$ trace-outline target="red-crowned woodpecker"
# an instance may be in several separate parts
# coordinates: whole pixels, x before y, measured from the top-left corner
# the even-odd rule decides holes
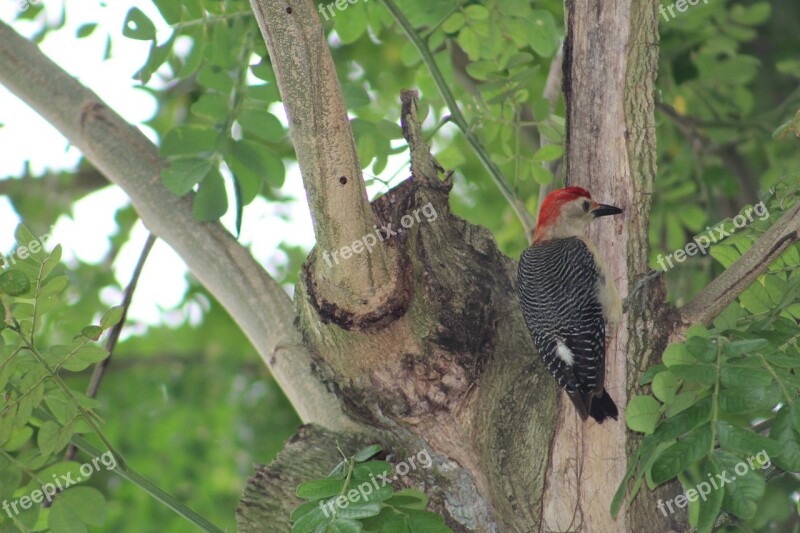
[[[584,188],[568,187],[551,192],[542,203],[532,245],[522,253],[518,269],[518,289],[523,315],[536,347],[546,366],[573,402],[579,415],[585,420],[591,415],[599,424],[607,417],[618,418],[617,406],[604,388],[606,338],[622,316],[622,304],[616,288],[594,245],[584,237],[587,226],[594,218],[622,213],[621,208],[597,203]]]

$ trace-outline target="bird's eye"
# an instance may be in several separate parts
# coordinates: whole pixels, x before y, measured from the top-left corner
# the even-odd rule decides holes
[[[590,203],[588,201],[584,201],[582,205],[583,210],[584,212],[588,212],[590,207]]]

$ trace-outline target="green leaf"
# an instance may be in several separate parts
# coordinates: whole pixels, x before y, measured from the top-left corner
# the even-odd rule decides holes
[[[655,376],[667,370],[666,366],[662,364],[658,364],[648,368],[645,372],[640,378],[639,385],[645,385],[652,382]]]
[[[477,61],[480,57],[480,48],[481,50],[480,37],[470,28],[469,27],[462,29],[457,38],[457,43],[468,56],[471,61]]]
[[[63,292],[69,284],[69,277],[62,275],[60,276],[56,276],[51,278],[41,285],[39,292],[39,298],[44,299],[49,297],[54,298]]]
[[[28,293],[31,288],[31,282],[27,275],[19,270],[15,269],[13,269],[0,273],[0,292],[3,292],[11,296],[19,296]]]
[[[698,533],[711,533],[714,524],[719,514],[726,491],[724,486],[715,490],[708,480],[704,479],[695,486],[697,487],[689,491],[694,491],[694,495],[700,506],[698,515],[697,528]],[[720,475],[720,470],[714,460],[714,456],[710,455],[704,462],[704,470],[712,476]],[[687,491],[687,496],[693,496],[692,492]]]
[[[368,461],[370,462],[361,463],[354,467],[353,472],[353,478],[357,480],[363,480],[378,479],[382,476],[388,475],[392,472],[392,468],[391,464],[385,461]]]
[[[132,39],[143,40],[151,40],[155,38],[155,27],[151,20],[139,8],[133,7],[128,12],[124,23],[122,32],[124,36]]]
[[[657,373],[654,378],[651,386],[654,396],[664,403],[667,403],[675,397],[680,381],[672,372],[668,371]]]
[[[47,278],[54,270],[58,265],[60,261],[62,253],[62,249],[61,245],[56,245],[43,262],[41,277],[43,279]],[[46,239],[47,235],[39,236],[39,241],[42,242]]]
[[[416,489],[404,489],[397,492],[390,498],[386,500],[386,504],[395,507],[406,508],[411,509],[424,510],[428,503],[428,498],[426,494]]]
[[[538,9],[533,11],[528,18],[532,21],[532,25],[529,30],[528,35],[529,43],[532,49],[538,54],[543,57],[551,57],[557,50],[559,43],[555,20],[552,14],[548,11]]]
[[[57,498],[52,505],[48,514],[47,523],[50,529],[55,532],[64,533],[85,533],[88,531],[85,525],[78,515],[71,510],[68,506],[60,501],[60,498]]]
[[[364,87],[350,83],[344,83],[342,87],[343,95],[347,109],[355,109],[369,105],[371,102],[368,91]]]
[[[164,157],[185,154],[201,154],[205,152],[213,152],[217,143],[219,133],[216,129],[198,125],[181,125],[169,130],[162,140],[160,147],[160,154]]]
[[[386,522],[380,530],[381,533],[413,533],[409,526],[407,517],[402,515],[395,515]]]
[[[33,429],[27,425],[13,431],[8,441],[3,445],[3,449],[7,452],[15,451],[21,447],[29,441],[33,434]]]
[[[166,42],[161,45],[157,45],[156,39],[152,41],[147,61],[143,67],[133,76],[140,80],[143,84],[147,83],[152,75],[168,58],[176,39],[178,32],[174,32]]]
[[[196,72],[202,63],[206,49],[206,26],[201,26],[193,36],[193,45],[191,50],[186,57],[185,61],[176,74],[176,77],[181,79],[189,77]]]
[[[19,258],[24,260],[30,257],[35,263],[39,264],[46,258],[47,254],[43,249],[41,245],[40,238],[35,237],[31,231],[23,224],[19,224],[15,230],[15,238],[17,245],[15,253]]]
[[[767,371],[762,369],[726,364],[720,368],[720,380],[723,386],[727,388],[745,388],[750,386],[765,387],[771,384],[773,380],[771,374]]]
[[[76,481],[81,478],[80,469],[81,464],[73,461],[60,461],[46,467],[37,473],[36,478],[31,479],[21,492],[29,495],[33,490],[40,489],[42,485],[42,480],[51,480],[61,478],[66,479],[68,478]],[[49,457],[39,455],[37,460],[31,460],[26,463],[29,468],[41,468],[41,465],[37,465],[43,456],[45,461]]]
[[[409,526],[412,533],[452,533],[452,530],[446,526],[442,517],[433,513],[424,511],[411,511],[407,513]]]
[[[766,484],[763,478],[758,472],[751,469],[749,463],[746,463],[739,458],[723,450],[715,450],[713,455],[719,466],[720,471],[730,474],[727,478],[732,482],[725,485],[724,498],[722,504],[725,510],[745,520],[754,518],[759,502],[765,491]],[[747,472],[743,475],[735,473],[737,466],[741,470],[741,464],[747,464]]]
[[[350,44],[356,41],[366,32],[367,26],[367,15],[366,8],[363,2],[360,1],[355,4],[345,4],[348,6],[345,11],[338,13],[334,9],[334,27],[343,44]]]
[[[81,329],[81,334],[85,337],[92,340],[98,340],[102,334],[103,330],[100,326],[90,325],[85,327]]]
[[[108,356],[108,352],[103,348],[94,344],[85,344],[72,353],[63,365],[64,369],[74,372],[78,372],[84,370],[92,364],[102,361]]]
[[[176,2],[173,0],[152,0],[153,2],[158,8],[162,16],[167,23],[171,25],[175,24],[181,21],[182,7],[181,3]]]
[[[535,181],[539,184],[545,185],[553,182],[553,176],[551,172],[547,169],[537,164],[530,165],[530,170],[532,174]]]
[[[762,24],[768,20],[771,14],[771,5],[767,2],[759,2],[749,6],[744,6],[740,4],[733,5],[730,12],[731,20],[739,24],[747,26],[757,26]]]
[[[796,404],[784,404],[775,417],[770,433],[769,438],[777,442],[781,447],[780,452],[776,455],[770,456],[773,463],[783,470],[789,472],[800,472],[800,432],[796,429],[792,423],[792,418],[797,415],[793,411],[797,409]]]
[[[304,499],[318,499],[338,495],[341,491],[344,484],[343,480],[335,479],[321,479],[319,480],[312,480],[304,482],[298,486],[296,493],[297,496]]]
[[[625,416],[627,425],[631,430],[649,434],[653,432],[660,415],[659,411],[660,405],[655,399],[649,396],[642,395],[638,395],[631,398],[627,406]]]
[[[192,157],[188,158],[175,159],[170,162],[170,166],[162,169],[162,179],[166,187],[174,194],[182,196],[191,191],[194,186],[205,178],[212,169],[210,160]]]
[[[208,65],[198,69],[197,81],[202,85],[208,88],[213,89],[225,95],[229,94],[233,88],[233,79],[228,71],[218,66],[212,65]]]
[[[101,526],[105,523],[107,512],[107,508],[105,499],[101,492],[94,488],[90,487],[75,487],[67,490],[60,494],[56,500],[67,506],[81,521],[87,524],[97,526]]]
[[[371,502],[363,505],[355,505],[351,504],[343,508],[339,508],[336,515],[343,518],[365,518],[378,515],[381,509],[380,503],[375,503]]]
[[[769,346],[769,342],[764,339],[750,339],[748,340],[743,340],[726,343],[723,347],[723,353],[731,357],[754,352],[760,350]]]
[[[262,180],[266,179],[270,185],[277,188],[283,185],[285,174],[285,170],[281,159],[264,146],[252,141],[244,140],[229,143],[229,151],[226,161],[231,170],[239,181],[242,189],[242,203],[247,206],[261,189]]]
[[[87,23],[80,26],[76,31],[76,37],[79,39],[87,37],[92,34],[99,24],[96,23]]]
[[[689,353],[699,361],[707,363],[710,363],[716,360],[717,354],[717,349],[714,343],[709,338],[695,336],[687,339],[686,348]]]
[[[446,33],[452,34],[457,32],[465,25],[466,21],[466,17],[460,12],[455,12],[442,23],[441,29]]]
[[[260,109],[244,109],[238,120],[244,130],[253,134],[265,140],[274,142],[282,139],[285,135],[285,131],[283,126],[277,117],[271,113]]]
[[[330,524],[330,529],[331,533],[358,533],[362,531],[363,527],[362,523],[355,520],[343,518],[338,518]]]
[[[205,92],[191,107],[191,111],[197,115],[208,118],[218,123],[223,123],[229,113],[228,100],[226,97],[218,93],[210,92]]]
[[[68,426],[62,427],[52,421],[45,421],[39,429],[37,436],[37,445],[41,453],[46,454],[54,454],[65,448],[69,443],[72,436],[72,431]]]
[[[492,75],[496,75],[497,67],[492,61],[478,61],[468,64],[466,68],[467,73],[472,77],[478,80],[488,80]]]
[[[662,355],[662,362],[668,367],[675,365],[688,364],[692,364],[696,362],[693,356],[688,351],[686,345],[682,344],[669,344]]]
[[[651,467],[651,476],[654,483],[660,484],[676,477],[706,455],[711,450],[711,430],[710,425],[706,425],[690,434],[682,440],[662,451]]]
[[[669,371],[677,377],[686,381],[695,381],[707,386],[713,385],[716,380],[716,369],[715,365],[700,363],[696,363],[691,365],[676,364],[669,367]]]
[[[487,8],[481,5],[477,4],[467,6],[464,10],[464,14],[468,19],[477,21],[482,20],[487,20],[490,14]]]
[[[104,330],[109,328],[119,323],[122,318],[124,311],[124,306],[114,306],[106,312],[103,316],[101,320],[100,325]]]
[[[313,502],[308,502],[309,504],[313,503],[314,505],[309,508],[307,512],[299,516],[295,519],[293,513],[292,518],[293,522],[292,533],[308,533],[316,530],[317,527],[328,522],[328,517],[320,506],[318,501]],[[330,511],[328,511],[328,515],[330,515]]]
[[[724,389],[720,393],[718,400],[720,409],[726,413],[734,413],[739,414],[770,410],[781,400],[781,390],[777,387],[753,387]]]
[[[364,448],[355,454],[353,458],[355,462],[363,462],[367,460],[379,452],[383,449],[381,445],[377,444],[374,444]]]
[[[721,420],[717,422],[718,436],[720,447],[727,450],[739,453],[754,455],[763,450],[773,456],[780,453],[780,446],[773,440],[749,430],[736,427],[727,422]]]
[[[698,401],[693,405],[671,417],[663,421],[655,430],[654,435],[660,442],[668,441],[676,438],[690,431],[701,424],[709,420],[711,415],[712,401],[711,396],[706,396]]]
[[[563,146],[556,144],[547,144],[538,149],[532,158],[534,162],[538,162],[555,160],[561,158],[563,155]]]
[[[223,178],[217,169],[212,169],[210,173],[201,181],[198,191],[194,198],[193,205],[193,215],[196,220],[203,221],[213,221],[218,219],[224,215],[228,209],[228,202],[227,195]]]

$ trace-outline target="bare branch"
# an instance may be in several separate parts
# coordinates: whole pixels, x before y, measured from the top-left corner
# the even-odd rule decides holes
[[[800,239],[800,201],[791,208],[771,227],[764,233],[742,257],[711,282],[681,309],[681,320],[685,326],[696,324],[708,325],[731,303],[789,247]]]
[[[450,111],[453,123],[456,124],[500,191],[511,206],[521,223],[527,235],[532,235],[535,228],[535,224],[524,203],[515,193],[505,177],[470,128],[433,57],[432,53],[426,44],[397,6],[392,0],[384,0],[385,5],[416,48],[434,80],[439,91]]]
[[[86,395],[91,398],[95,398],[103,378],[110,363],[122,329],[125,324],[132,298],[145,263],[156,240],[155,235],[149,234],[144,245],[129,282],[124,291],[122,306],[122,314],[119,322],[112,327],[107,336],[104,349],[109,353],[107,357],[96,365],[92,374]],[[74,460],[78,450],[75,444],[71,443],[68,447],[64,457],[66,461]]]
[[[5,23],[0,22],[0,82],[57,128],[106,177],[125,191],[148,229],[175,249],[193,273],[227,310],[251,341],[304,421],[312,421],[327,427],[353,426],[352,421],[344,415],[336,398],[311,374],[311,358],[293,325],[294,315],[290,299],[282,289],[238,242],[218,223],[200,223],[192,217],[192,196],[176,197],[162,184],[159,177],[164,164],[156,147],[135,127],[128,124],[96,95],[70,76]]]
[[[319,282],[315,288],[321,293],[318,298],[344,309],[349,313],[363,314],[375,309],[390,296],[394,289],[393,261],[387,248],[381,242],[369,253],[359,253],[342,262],[332,254],[374,232],[376,221],[370,206],[343,97],[325,35],[313,3],[309,0],[287,3],[282,0],[251,0],[251,4],[268,49],[283,102],[289,118],[289,125],[310,206],[317,244],[317,252],[325,261],[317,260],[312,265]]]

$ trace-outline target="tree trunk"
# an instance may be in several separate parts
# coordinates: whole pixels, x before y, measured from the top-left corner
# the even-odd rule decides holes
[[[442,512],[456,531],[630,531],[634,524],[656,524],[656,506],[638,506],[613,521],[609,512],[611,497],[626,471],[627,453],[636,441],[629,440],[623,419],[601,425],[580,421],[567,401],[562,409],[561,395],[535,352],[520,313],[515,287],[516,263],[499,252],[490,234],[450,214],[447,198],[450,182],[438,180],[437,168],[419,134],[413,97],[406,93],[403,108],[404,130],[412,151],[412,178],[372,204],[378,224],[398,228],[401,217],[427,206],[437,213],[382,243],[400,258],[395,274],[402,284],[392,317],[376,326],[342,322],[334,309],[321,303],[319,273],[322,250],[312,251],[294,296],[299,328],[314,361],[314,372],[341,399],[345,412],[373,431],[366,440],[378,441],[399,456],[425,448],[434,459],[434,476],[410,476],[405,481],[429,493],[434,510]],[[657,4],[640,5],[567,2],[568,36],[565,45],[564,82],[568,116],[568,182],[589,188],[599,200],[625,207],[626,218],[597,225],[594,237],[623,296],[635,277],[647,271],[647,221],[655,171],[653,96],[657,56]],[[655,322],[663,321],[663,284],[647,285],[632,305],[609,350],[607,387],[623,412],[627,396],[654,354],[659,354],[665,339],[653,336]],[[283,486],[284,514],[299,503],[292,496],[294,486]],[[252,514],[256,500],[250,491],[239,512]],[[269,43],[275,22],[265,20],[261,26]],[[288,459],[281,457],[268,469],[285,470]],[[294,7],[294,16],[311,16],[306,5]]]

